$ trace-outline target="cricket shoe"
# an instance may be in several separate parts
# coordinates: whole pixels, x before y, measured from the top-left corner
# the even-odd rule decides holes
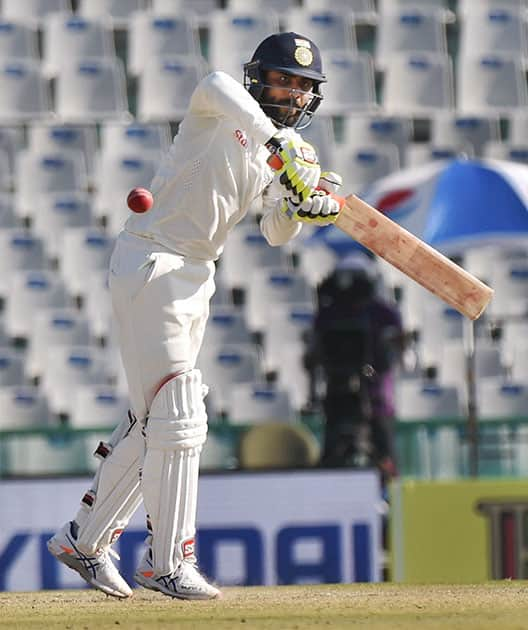
[[[171,597],[188,600],[202,600],[215,599],[221,596],[220,590],[207,582],[205,578],[201,575],[195,563],[187,560],[184,560],[173,574],[159,577],[155,577],[151,559],[151,553],[150,548],[145,554],[134,576],[135,581],[142,586],[148,589],[160,592]]]
[[[96,588],[108,595],[120,598],[126,598],[131,596],[133,592],[111,560],[110,554],[118,555],[111,550],[101,550],[92,556],[82,553],[77,546],[74,523],[68,521],[47,543],[48,551],[61,562],[81,575],[82,578]]]

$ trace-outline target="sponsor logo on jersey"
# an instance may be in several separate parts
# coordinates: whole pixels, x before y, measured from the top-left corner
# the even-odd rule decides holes
[[[242,130],[238,129],[236,129],[234,133],[235,136],[238,141],[241,145],[242,147],[247,148],[248,144],[248,142],[247,138],[245,134]]]
[[[195,542],[194,538],[192,538],[187,540],[183,541],[182,546],[183,558],[188,558],[194,556],[195,548]]]

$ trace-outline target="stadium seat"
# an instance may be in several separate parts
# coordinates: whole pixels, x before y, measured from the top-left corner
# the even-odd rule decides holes
[[[528,92],[523,65],[520,56],[508,56],[493,52],[487,55],[470,56],[459,58],[457,66],[457,105],[460,113],[474,115],[490,115],[507,116],[516,110],[525,108],[528,104]]]
[[[244,12],[251,12],[266,11],[270,10],[279,13],[284,13],[292,9],[296,8],[299,4],[297,0],[227,0],[226,7],[231,13]],[[300,27],[294,31],[307,35]],[[283,28],[283,30],[291,30],[288,28]]]
[[[32,25],[34,27],[40,28],[44,19],[51,14],[57,12],[61,12],[72,13],[72,0],[2,0],[1,16],[5,19]]]
[[[511,9],[507,6],[501,6],[496,4],[476,11],[469,11],[461,15],[459,43],[459,54],[461,58],[478,55],[483,55],[496,53],[508,53],[525,60],[528,55],[528,42],[527,37],[528,19],[520,7],[516,9]]]
[[[203,345],[198,357],[197,364],[204,376],[204,382],[210,384],[210,390],[215,402],[215,407],[219,412],[230,413],[229,402],[229,392],[235,383],[259,381],[263,381],[263,375],[261,367],[261,359],[255,344],[229,344],[209,349]]]
[[[472,158],[474,155],[473,147],[468,143],[464,144],[458,144],[454,143],[450,144],[444,143],[437,144],[430,142],[410,142],[407,148],[406,157],[406,166],[411,167],[420,166],[427,163],[439,160],[452,160],[458,158],[463,159]]]
[[[398,286],[401,291],[399,306],[403,320],[404,328],[408,331],[412,331],[421,330],[424,321],[426,309],[429,305],[433,308],[438,308],[441,303],[437,297],[397,270],[394,272],[392,267],[386,262],[383,266],[385,277],[389,276],[388,281],[393,286]]]
[[[94,200],[94,210],[97,217],[105,219],[108,232],[113,236],[117,235],[122,228],[124,223],[130,214],[126,201],[129,191],[135,187],[142,187],[149,188],[153,177],[158,167],[158,161],[157,156],[136,151],[132,151],[128,154],[100,153],[97,159],[96,168],[98,188]]]
[[[93,59],[79,60],[60,68],[56,78],[55,110],[62,121],[73,122],[101,122],[108,119],[131,120],[131,115],[128,108],[125,68],[121,59]]]
[[[112,304],[108,284],[108,271],[104,268],[100,268],[92,271],[82,288],[83,311],[85,312],[89,320],[90,329],[93,336],[99,339],[107,339],[112,332]],[[118,366],[114,372],[118,373]]]
[[[249,272],[249,283],[247,287],[247,292],[245,308],[245,313],[247,324],[252,331],[265,331],[268,315],[268,310],[271,304],[281,304],[305,302],[310,303],[314,300],[313,291],[302,275],[295,271],[281,267],[265,267],[263,268],[252,268]]]
[[[317,112],[308,127],[302,130],[302,135],[303,139],[313,145],[316,149],[319,160],[323,170],[332,170],[334,156],[336,145],[333,129],[332,117]]]
[[[101,125],[100,132],[100,152],[107,155],[112,153],[123,155],[132,155],[135,151],[137,156],[149,154],[158,156],[170,147],[172,138],[169,123],[141,123],[137,121],[127,123],[108,121]]]
[[[380,12],[375,43],[375,61],[377,69],[384,69],[393,54],[403,52],[431,52],[439,54],[447,54],[447,43],[446,26],[442,10],[412,7],[392,12]]]
[[[395,145],[387,144],[375,144],[353,147],[341,146],[337,149],[335,157],[336,170],[340,173],[346,173],[346,184],[353,190],[360,192],[365,189],[376,180],[397,171],[400,167],[398,149]]]
[[[467,397],[466,385],[467,377],[467,351],[459,339],[445,339],[439,356],[438,371],[438,378],[440,383],[458,387],[462,402],[465,404]],[[487,339],[482,338],[476,343],[474,361],[475,366],[474,371],[477,384],[484,378],[504,376],[506,371],[502,361],[501,353],[499,344]]]
[[[90,227],[86,228],[81,227],[64,229],[62,250],[60,254],[59,263],[60,275],[72,296],[82,296],[87,289],[87,283],[92,273],[99,270],[107,272],[110,257],[113,247],[114,239],[99,228]]]
[[[283,354],[282,349],[285,344],[291,344],[298,342],[304,349],[304,337],[311,329],[314,317],[314,304],[307,302],[301,303],[274,304],[270,306],[267,322],[264,331],[264,360],[267,370],[278,370],[281,366],[280,361]]]
[[[251,335],[248,329],[241,309],[233,306],[223,305],[213,305],[211,309],[204,336],[203,345],[209,348],[216,346],[228,344],[251,343]]]
[[[458,0],[457,12],[463,17],[467,14],[477,12],[483,12],[494,8],[498,8],[508,10],[514,10],[528,7],[526,0],[479,0],[478,4],[472,0]]]
[[[430,9],[448,9],[449,4],[449,0],[378,0],[378,12],[381,14],[418,7]]]
[[[147,60],[141,74],[138,78],[137,118],[141,121],[147,121],[160,122],[168,120],[174,122],[181,120],[188,108],[192,93],[197,84],[206,73],[206,69],[204,61],[201,57],[175,56],[171,57],[152,57]],[[152,94],[156,94],[156,98],[152,99]]]
[[[25,59],[14,59],[0,61],[0,124],[6,124],[23,123],[40,118],[48,118],[52,117],[49,84],[42,72],[39,61]]]
[[[5,315],[4,322],[6,334],[12,338],[28,338],[32,332],[36,314],[42,309],[48,307],[68,307],[73,306],[72,301],[61,278],[55,271],[43,270],[17,271],[12,273],[9,282],[9,295],[5,307]]]
[[[220,8],[220,0],[152,0],[152,9],[154,13],[192,14],[198,16],[200,20],[203,18],[207,24],[208,15]]]
[[[82,152],[86,168],[89,175],[93,175],[94,156],[97,148],[97,130],[95,125],[87,124],[65,124],[55,121],[38,121],[27,126],[27,143],[28,149],[38,152],[59,152],[72,150],[78,150]]]
[[[71,65],[79,60],[103,58],[114,59],[116,54],[111,22],[103,18],[87,18],[75,15],[57,13],[49,16],[44,22],[42,38],[42,61],[44,74],[49,77],[56,77],[64,65]]]
[[[514,144],[521,144],[528,143],[528,110],[520,109],[513,112],[509,118],[509,128],[508,141]]]
[[[249,270],[267,267],[278,267],[289,268],[289,262],[285,249],[278,247],[270,247],[258,226],[251,224],[238,225],[231,233],[225,247],[220,264],[222,279],[229,288],[247,289],[250,282]]]
[[[73,395],[77,386],[84,385],[105,385],[110,384],[110,376],[106,362],[104,352],[101,348],[89,346],[52,345],[48,347],[47,358],[47,367],[41,376],[40,387],[47,397],[51,412],[58,416],[63,415],[71,416],[76,402]]]
[[[522,246],[509,246],[504,244],[502,245],[484,245],[469,247],[463,253],[464,267],[474,275],[489,282],[491,281],[492,271],[497,263],[503,267],[508,261],[515,264],[518,263],[528,262],[528,250]]]
[[[38,210],[41,196],[49,193],[83,192],[87,190],[88,184],[88,177],[83,155],[81,151],[76,149],[49,152],[29,149],[19,151],[17,158],[15,178],[17,194],[16,199],[16,210],[18,215],[24,217],[32,217]]]
[[[114,29],[127,29],[130,19],[136,11],[143,11],[149,8],[149,4],[148,0],[78,0],[78,14],[86,18],[106,18],[110,19]]]
[[[243,434],[239,448],[239,467],[246,470],[271,469],[306,468],[316,466],[319,460],[319,446],[314,436],[307,428],[300,424],[294,425],[278,422],[274,422],[252,427],[249,431]]]
[[[513,380],[506,380],[499,378],[484,378],[479,381],[478,392],[478,415],[481,420],[509,418],[524,418],[528,417],[528,384]]]
[[[328,51],[325,57],[325,71],[328,81],[322,88],[324,98],[318,112],[328,115],[335,116],[344,115],[360,111],[373,111],[377,109],[375,90],[374,63],[371,55],[365,52],[337,51]]]
[[[11,171],[9,161],[9,156],[8,152],[0,148],[0,193],[9,193],[12,189],[12,178],[13,174]]]
[[[282,15],[281,19],[283,30],[297,32],[314,41],[322,52],[330,50],[344,50],[357,51],[357,44],[354,19],[350,13],[332,11],[328,9],[321,11],[310,11],[304,8],[294,8]]]
[[[258,383],[248,382],[233,384],[229,393],[229,422],[234,425],[247,424],[261,424],[275,421],[286,422],[293,422],[297,419],[287,391],[283,389]]]
[[[25,130],[23,126],[15,123],[12,125],[0,126],[0,150],[7,155],[8,159],[7,172],[2,174],[2,179],[10,178],[12,189],[14,186],[14,176],[17,152],[25,147],[26,140],[25,135]]]
[[[191,15],[182,14],[178,15],[170,14],[155,14],[144,12],[137,12],[131,17],[128,33],[128,50],[127,54],[128,62],[127,72],[134,76],[140,75],[143,71],[148,60],[154,57],[167,57],[183,55],[200,58],[201,54],[198,26]]]
[[[312,393],[311,389],[310,376],[304,365],[304,357],[306,349],[305,343],[298,339],[283,344],[280,348],[277,348],[276,357],[278,368],[278,385],[289,393],[291,403],[295,410],[299,412],[311,404],[311,397]]]
[[[222,267],[217,267],[215,277],[215,281],[216,289],[214,294],[211,299],[210,306],[214,307],[218,306],[223,307],[234,307],[233,294],[224,277],[222,271]]]
[[[510,320],[506,319],[500,324],[500,335],[501,353],[502,361],[513,375],[512,369],[514,365],[517,371],[513,376],[514,380],[528,383],[528,364],[525,360],[528,356],[527,352],[525,348],[528,342],[528,319],[514,319]]]
[[[6,298],[9,294],[10,279],[12,274],[16,271],[26,271],[39,269],[43,269],[47,267],[44,249],[43,241],[25,228],[17,227],[9,228],[5,227],[0,230],[0,250],[2,254],[0,257],[0,296]]]
[[[388,59],[385,73],[382,97],[382,104],[387,113],[406,116],[413,118],[429,117],[436,111],[443,109],[455,109],[452,61],[450,57],[444,54],[421,52],[419,53],[395,53]]]
[[[319,11],[323,10],[338,11],[342,11],[350,14],[353,18],[355,23],[377,23],[378,14],[373,0],[304,0],[303,7],[309,11]]]
[[[490,159],[500,160],[524,164],[528,164],[528,142],[520,143],[515,143],[496,141],[492,141],[485,144],[483,156]]]
[[[87,193],[79,192],[54,193],[41,196],[38,210],[32,218],[31,227],[33,234],[42,239],[47,257],[54,263],[60,258],[64,233],[67,228],[80,227],[95,227],[95,222],[91,198]]]
[[[223,70],[232,74],[234,67],[244,59],[249,61],[257,43],[273,33],[278,32],[279,24],[277,15],[272,11],[263,12],[259,11],[253,13],[245,11],[241,13],[234,13],[224,10],[213,12],[208,18],[209,26],[209,39],[207,60],[211,69],[216,70]]]
[[[16,385],[12,386],[0,386],[0,430],[15,430],[33,428],[37,429],[47,426],[51,421],[46,398],[37,386],[22,385]]]
[[[456,310],[447,306],[438,300],[434,302],[428,302],[424,307],[423,314],[424,312],[423,323],[420,332],[418,347],[420,356],[420,361],[423,366],[434,365],[436,364],[441,353],[443,345],[447,339],[456,339],[462,346],[464,333],[463,328],[463,316]]]
[[[479,116],[462,116],[452,112],[440,112],[434,114],[431,121],[431,142],[435,145],[460,145],[463,147],[469,143],[473,149],[475,156],[482,156],[485,144],[490,141],[495,141],[500,139],[500,120],[498,116],[491,116],[487,117]]]
[[[297,268],[310,286],[315,289],[320,282],[335,268],[338,260],[338,255],[329,247],[323,243],[313,243],[308,240],[295,251],[299,261]]]
[[[351,148],[364,145],[381,144],[388,144],[395,145],[398,149],[399,160],[401,165],[405,164],[406,149],[411,139],[413,133],[412,122],[410,118],[389,116],[381,114],[355,115],[343,116],[342,143]]]
[[[505,349],[503,345],[502,357],[504,362],[508,365],[511,376],[513,380],[519,383],[528,384],[528,345],[525,338],[517,336],[512,340],[510,334],[506,340],[508,345]],[[518,322],[519,327],[526,322],[524,321]]]
[[[130,404],[128,397],[117,391],[114,387],[107,385],[99,385],[86,384],[76,386],[71,394],[74,401],[69,419],[69,425],[75,428],[105,427],[113,428],[127,415]]]
[[[44,308],[35,315],[33,326],[28,339],[28,347],[25,365],[25,375],[30,379],[39,378],[47,367],[47,351],[51,346],[60,345],[90,345],[91,339],[89,324],[87,317],[76,309],[70,308]]]
[[[24,355],[11,348],[0,348],[0,387],[13,386],[21,386],[27,384],[24,374]]]
[[[490,273],[490,284],[494,287],[495,293],[494,298],[489,306],[489,314],[498,319],[510,316],[515,316],[517,313],[517,306],[522,302],[525,312],[528,307],[528,259],[519,259],[517,260],[510,260],[496,261]]]
[[[37,31],[31,24],[15,21],[0,18],[0,59],[4,60],[13,59],[27,58],[35,60],[39,58]]]
[[[4,228],[21,227],[20,222],[15,213],[13,197],[10,193],[0,193],[0,229]]]

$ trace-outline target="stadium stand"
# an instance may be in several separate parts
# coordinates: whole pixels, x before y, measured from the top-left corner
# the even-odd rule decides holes
[[[230,388],[228,407],[231,411],[229,417],[232,424],[260,424],[279,419],[284,422],[294,422],[296,418],[295,411],[290,401],[289,395],[286,390],[260,383],[236,383]]]
[[[0,430],[56,425],[59,412],[67,426],[100,429],[118,419],[127,395],[125,379],[117,352],[107,281],[108,258],[114,238],[127,216],[125,195],[132,186],[148,186],[162,152],[168,148],[198,80],[211,69],[225,69],[242,80],[242,66],[260,39],[277,29],[302,31],[320,44],[329,81],[324,87],[325,100],[304,137],[316,146],[323,166],[346,173],[346,192],[360,192],[376,178],[404,167],[459,155],[528,162],[528,98],[525,0],[259,0],[2,0],[0,12],[0,331]],[[301,417],[314,392],[303,364],[302,332],[309,324],[315,286],[337,260],[336,252],[311,240],[312,229],[290,246],[270,249],[255,224],[262,209],[256,206],[231,235],[217,270],[217,288],[200,363],[212,392],[208,398],[212,428],[220,416],[240,428],[252,418],[247,400],[256,387],[274,399],[285,394],[293,420]],[[527,246],[477,247],[460,253],[464,267],[496,287],[496,299],[476,327],[478,392],[483,413],[525,418],[525,389],[528,384],[528,350],[521,341],[528,325]],[[461,419],[466,412],[464,337],[460,315],[382,265],[387,290],[398,302],[407,330],[413,334],[414,368],[400,367],[397,417],[401,423],[448,416]],[[0,474],[32,474],[94,469],[84,439],[8,438]],[[465,455],[462,436],[450,425],[438,430],[416,429],[413,455],[403,473],[445,478],[463,473]],[[63,351],[86,348],[85,364],[97,354],[104,384],[82,385],[65,401],[42,375],[49,346]],[[509,462],[497,472],[520,474],[528,440],[521,427],[515,432],[499,431],[495,455]],[[233,467],[238,460],[232,441],[212,431],[202,466],[207,469]],[[437,379],[424,381],[423,371],[437,369]]]

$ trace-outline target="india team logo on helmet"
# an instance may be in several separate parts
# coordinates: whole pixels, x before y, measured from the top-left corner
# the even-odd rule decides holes
[[[313,55],[310,49],[310,42],[307,40],[295,39],[296,48],[294,52],[294,57],[297,62],[302,66],[310,66],[313,61]]]

